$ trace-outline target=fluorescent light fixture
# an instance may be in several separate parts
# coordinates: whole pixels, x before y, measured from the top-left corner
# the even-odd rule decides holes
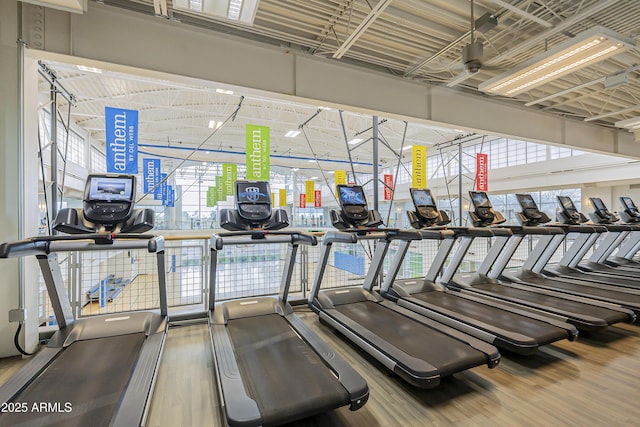
[[[21,0],[24,2],[46,7],[74,13],[82,14],[87,11],[87,0]]]
[[[252,25],[258,8],[259,0],[173,0],[172,2],[174,9],[185,10],[191,12],[196,12],[216,18],[235,21],[243,24]]]
[[[332,170],[325,172],[328,174],[333,174],[336,172]]]
[[[348,141],[349,146],[350,145],[354,145],[359,143],[365,140],[362,138],[353,138],[352,140]]]
[[[77,68],[82,71],[95,73],[99,74],[103,73],[103,70],[98,68],[85,66],[81,65],[77,65]]]
[[[316,180],[319,178],[315,176],[314,177],[310,177],[309,180]]]
[[[636,117],[634,118],[628,119],[616,122],[613,124],[617,127],[626,129],[634,131],[636,130],[640,130],[640,117]]]
[[[410,149],[414,146],[413,145],[409,145],[404,147],[403,146],[402,151],[405,151]]]
[[[295,172],[300,170],[298,169],[300,168],[293,168],[291,170]]]
[[[512,97],[576,71],[624,51],[635,45],[633,41],[601,26],[597,26],[580,34],[575,37],[562,43],[509,71],[493,78],[479,85],[477,89],[490,94]]]
[[[223,122],[222,121],[210,120],[209,123],[208,127],[212,129],[214,129],[212,128],[218,129],[222,126]]]
[[[289,130],[285,135],[285,137],[294,138],[298,136],[301,132],[298,130]]]
[[[456,132],[463,133],[466,131],[459,129],[452,129]]]
[[[230,90],[222,89],[217,88],[219,89],[216,89],[216,92],[222,94],[234,95],[234,91]]]
[[[314,163],[318,160],[314,159],[312,159],[307,161],[310,163]]]

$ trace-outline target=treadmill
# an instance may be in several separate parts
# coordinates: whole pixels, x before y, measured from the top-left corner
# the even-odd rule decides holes
[[[319,315],[320,321],[339,332],[353,344],[376,359],[384,366],[412,385],[422,388],[431,388],[437,386],[443,377],[484,364],[492,368],[498,364],[500,355],[494,346],[437,321],[420,315],[383,298],[373,289],[391,242],[422,238],[417,231],[392,229],[380,227],[382,222],[379,212],[368,210],[364,192],[361,186],[337,185],[341,210],[330,212],[333,225],[339,230],[328,231],[323,238],[321,251],[309,299],[310,308]],[[365,241],[374,241],[375,250],[362,287],[342,287],[335,289],[320,290],[333,244],[337,243],[356,244]]]
[[[89,175],[86,185],[82,209],[61,209],[53,223],[56,230],[72,234],[40,237],[0,245],[0,258],[18,257],[36,255],[59,328],[47,343],[22,369],[0,388],[0,403],[12,402],[30,408],[25,412],[4,412],[0,414],[0,425],[120,426],[127,427],[143,425],[147,411],[168,326],[164,250],[164,238],[141,233],[153,228],[155,214],[152,209],[134,209],[135,191],[135,177],[124,175]],[[66,291],[56,252],[70,251],[131,250],[144,249],[156,254],[160,294],[160,310],[118,313],[80,318],[75,316]],[[59,405],[54,412],[32,411],[33,406],[42,404]]]
[[[553,267],[548,265],[550,260],[564,241],[567,234],[575,232],[578,236],[562,258],[568,258],[581,257],[580,253],[586,252],[584,242],[594,238],[594,233],[603,227],[595,225],[578,225],[572,220],[566,223],[547,228],[560,230],[562,232],[540,237],[538,243],[525,262],[520,272],[505,274],[506,280],[515,280],[536,288],[558,293],[574,300],[584,300],[590,304],[594,301],[599,301],[609,303],[611,308],[622,307],[633,311],[636,316],[640,313],[640,296],[636,290],[608,285],[593,283],[575,278],[569,278],[548,274]],[[543,213],[539,211],[531,196],[526,195],[518,195],[518,199],[523,207],[522,216],[526,219],[538,221]]]
[[[640,226],[629,224],[619,224],[620,217],[614,213],[610,212],[600,198],[590,198],[594,211],[590,215],[593,222],[606,228],[607,232],[600,240],[591,257],[585,260],[581,260],[576,267],[585,272],[608,276],[618,276],[635,279],[640,279],[640,270],[623,266],[613,266],[609,265],[604,261],[635,231],[640,231]]]
[[[209,324],[219,393],[227,425],[244,427],[282,424],[348,405],[351,410],[357,410],[367,402],[369,391],[365,380],[296,316],[287,300],[290,282],[293,275],[297,250],[301,244],[316,245],[316,236],[294,231],[277,231],[288,226],[286,211],[279,209],[272,212],[268,182],[248,181],[236,181],[235,185],[236,209],[220,211],[221,227],[230,231],[213,235],[211,239],[210,291],[209,298]],[[225,247],[235,245],[287,244],[288,248],[278,297],[256,297],[232,300],[216,303],[216,277],[218,254]]]
[[[633,259],[640,249],[640,232],[630,232],[628,237],[619,247],[617,252],[604,260],[604,263],[616,267],[623,267],[627,268],[640,269],[640,261]],[[635,225],[640,225],[640,211],[632,199],[626,196],[621,196],[620,201],[623,208],[620,212],[620,217],[624,223]]]
[[[568,296],[552,289],[538,289],[526,286],[520,281],[514,280],[503,273],[525,236],[538,234],[540,241],[563,233],[561,229],[513,225],[494,227],[506,221],[500,212],[495,211],[486,193],[471,191],[470,196],[473,207],[469,214],[474,226],[484,228],[488,234],[483,236],[476,233],[460,237],[460,243],[449,264],[442,274],[441,282],[447,286],[463,293],[477,295],[487,298],[492,298],[505,304],[514,304],[518,306],[525,306],[557,321],[570,323],[573,329],[592,331],[603,329],[611,324],[626,320],[634,315],[617,307],[612,309],[604,304]],[[488,253],[475,273],[456,273],[475,237],[493,237],[493,243]],[[535,251],[529,259],[538,259]],[[538,245],[536,250],[544,249]]]
[[[540,346],[567,338],[574,339],[573,328],[562,322],[557,321],[525,307],[519,307],[493,300],[451,290],[436,281],[457,238],[472,233],[476,230],[463,228],[442,229],[450,221],[446,213],[439,211],[430,190],[411,188],[410,193],[416,210],[407,212],[411,225],[420,230],[423,239],[432,239],[440,241],[439,249],[424,279],[413,279],[395,280],[399,272],[406,254],[411,244],[411,240],[401,241],[381,288],[380,294],[404,307],[484,340],[500,348],[524,355],[534,354]]]
[[[577,267],[590,248],[596,244],[601,234],[607,232],[607,225],[594,224],[590,230],[585,225],[579,226],[582,228],[574,242],[556,265],[544,267],[544,274],[565,279],[576,279],[590,286],[617,290],[631,294],[640,295],[640,279],[632,277],[624,277],[614,273],[613,268],[605,267],[609,269],[606,273],[594,271],[585,271]],[[626,225],[622,226],[608,225],[614,234],[605,237],[594,251],[593,258],[599,258],[602,252],[608,251],[612,243],[607,240],[616,239],[618,231],[629,231],[634,228]],[[592,216],[592,220],[608,221],[613,222],[617,221],[617,216],[607,210],[601,199],[597,198],[590,198],[596,211]],[[570,229],[577,232],[576,228]],[[525,197],[530,195],[520,195]]]

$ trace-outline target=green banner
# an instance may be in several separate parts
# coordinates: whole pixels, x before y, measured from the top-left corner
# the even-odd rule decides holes
[[[235,182],[237,179],[237,164],[222,164],[222,181],[225,188],[225,196],[230,195],[235,195]]]
[[[224,193],[225,187],[222,181],[222,176],[219,176],[215,177],[216,184],[215,189],[216,187],[216,201],[217,203],[221,201],[226,201],[226,196]]]
[[[246,128],[246,180],[255,180],[268,181],[270,177],[270,128],[266,126],[251,125],[247,123]]]
[[[209,207],[213,207],[215,206],[217,202],[216,198],[217,194],[217,191],[215,187],[208,187],[207,191],[206,206]]]

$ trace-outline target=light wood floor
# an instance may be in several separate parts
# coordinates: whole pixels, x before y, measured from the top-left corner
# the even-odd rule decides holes
[[[317,317],[306,309],[297,309],[301,317],[363,375],[370,387],[370,401],[358,412],[350,412],[346,407],[295,424],[301,426],[518,426],[618,426],[637,425],[640,415],[640,326],[626,324],[612,327],[600,334],[582,337],[576,342],[565,341],[545,347],[537,354],[528,358],[504,353],[500,366],[492,370],[482,367],[454,375],[435,389],[422,390],[411,387],[396,377],[387,375],[378,363],[353,348],[344,339],[318,324]],[[220,418],[210,342],[206,324],[170,328],[148,418],[148,426],[218,426]],[[4,381],[23,362],[18,359],[8,359],[0,363],[0,382]],[[294,377],[282,381],[296,381]]]

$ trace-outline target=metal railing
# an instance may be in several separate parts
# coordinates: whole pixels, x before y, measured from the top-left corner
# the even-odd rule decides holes
[[[154,256],[142,250],[109,251],[59,254],[59,261],[71,304],[77,317],[109,313],[158,308],[157,269]],[[228,299],[274,294],[278,293],[286,252],[286,244],[267,245],[242,245],[225,247],[219,252],[218,259],[216,301]],[[207,305],[210,253],[208,236],[177,236],[169,234],[165,236],[168,307],[199,305],[204,309]],[[374,243],[368,241],[355,244],[335,244],[323,279],[322,288],[332,288],[361,285],[369,267]],[[289,293],[293,297],[306,298],[311,287],[320,253],[320,244],[316,246],[301,245]],[[412,241],[397,278],[424,277],[441,243],[436,240]],[[478,239],[473,244],[460,268],[461,272],[474,272],[486,255],[492,243],[490,239]],[[39,316],[41,325],[56,324],[42,278],[39,296]],[[537,236],[527,236],[506,268],[519,268],[537,242]],[[397,244],[392,244],[384,261],[383,274],[387,272],[390,263],[397,250]],[[562,256],[567,245],[562,245],[553,258],[554,263]]]

